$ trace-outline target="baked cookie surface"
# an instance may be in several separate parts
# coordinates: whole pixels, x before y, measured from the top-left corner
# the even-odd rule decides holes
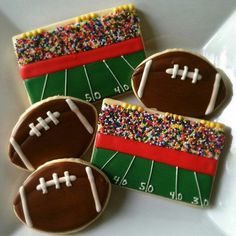
[[[132,77],[132,84],[133,90],[137,98],[147,107],[156,109],[163,112],[169,112],[192,117],[203,117],[212,113],[218,107],[222,104],[226,96],[226,89],[220,73],[216,69],[207,59],[199,55],[180,49],[170,49],[149,57],[136,68]]]
[[[168,113],[163,113],[110,99],[105,99],[102,106],[102,110],[99,116],[98,128],[93,155],[91,160],[93,164],[106,173],[112,183],[120,186],[129,188],[192,204],[197,206],[204,207],[208,206],[210,199],[214,178],[217,168],[219,156],[223,148],[225,139],[223,125],[216,123],[182,116]]]
[[[31,102],[34,103],[45,98],[55,95],[73,96],[87,101],[93,103],[105,97],[111,97],[132,91],[130,79],[134,69],[145,57],[140,27],[140,20],[133,5],[124,5],[119,7],[100,11],[80,16],[27,32],[13,37],[13,42],[20,70],[21,77],[23,78],[25,86]]]
[[[49,162],[41,166],[28,177],[20,188],[13,203],[15,212],[18,218],[25,224],[30,227],[47,232],[62,233],[72,233],[84,229],[101,215],[107,204],[110,196],[111,186],[109,181],[103,173],[89,163],[76,159],[70,158],[72,159],[62,159]]]
[[[55,96],[36,103],[26,110],[19,119],[14,128],[10,137],[9,156],[12,163],[24,169],[33,170],[48,161],[55,159],[71,156],[79,158],[84,154],[92,142],[96,131],[97,113],[94,106],[84,101],[71,97]]]

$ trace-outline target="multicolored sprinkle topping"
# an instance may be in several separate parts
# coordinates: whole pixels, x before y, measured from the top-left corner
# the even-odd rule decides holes
[[[102,110],[99,116],[99,124],[98,132],[100,133],[119,136],[128,139],[162,147],[169,148],[205,157],[218,159],[219,155],[223,148],[225,138],[223,129],[207,127],[203,124],[199,122],[188,120],[182,117],[170,114],[163,115],[159,114],[152,114],[145,111],[141,111],[133,109],[125,108],[119,105],[113,105],[103,104]]]
[[[120,42],[140,36],[140,21],[134,9],[122,9],[121,9],[103,16],[98,16],[94,14],[89,17],[81,18],[74,23],[60,27],[58,27],[51,31],[35,31],[35,33],[29,34],[24,34],[24,37],[16,39],[15,47],[19,65],[23,65],[60,56],[77,53],[94,49]]]

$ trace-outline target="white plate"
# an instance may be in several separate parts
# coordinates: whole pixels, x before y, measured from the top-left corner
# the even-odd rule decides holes
[[[79,234],[82,235],[143,235],[212,235],[216,236],[225,235],[236,235],[236,141],[228,135],[227,145],[222,156],[221,167],[216,179],[214,195],[214,205],[206,210],[194,208],[167,200],[115,187],[113,189],[110,204],[102,217],[89,228]],[[10,164],[7,155],[8,139],[12,128],[18,117],[29,105],[22,81],[19,76],[15,57],[11,43],[11,36],[27,30],[95,10],[111,7],[128,2],[113,0],[109,1],[93,0],[82,1],[70,0],[45,1],[25,0],[18,1],[0,0],[0,7],[0,96],[0,184],[1,188],[0,201],[0,235],[47,235],[27,228],[21,225],[15,217],[11,205],[17,189],[27,175]],[[236,86],[236,2],[232,0],[223,1],[219,0],[214,1],[209,0],[193,1],[195,0],[169,1],[153,0],[145,1],[133,1],[141,12],[143,33],[148,54],[167,48],[176,47],[182,47],[200,51],[227,74],[232,84]],[[233,95],[228,105],[221,114],[212,119],[222,122],[231,128],[231,135],[236,136],[236,127],[234,115],[236,108],[236,97]],[[137,103],[134,97],[130,96],[123,99]]]

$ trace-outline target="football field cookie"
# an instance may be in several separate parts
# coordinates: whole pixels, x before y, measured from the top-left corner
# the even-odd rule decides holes
[[[122,94],[131,91],[131,85],[130,78],[136,66],[143,61],[145,57],[140,28],[140,20],[133,5],[129,4],[80,16],[27,32],[13,37],[13,42],[21,74],[31,102],[34,103],[45,98],[55,95],[73,96],[93,103],[104,98]]]
[[[44,231],[58,233],[70,233],[84,229],[101,215],[107,204],[110,196],[111,186],[107,177],[100,171],[89,163],[76,159],[63,159],[49,162],[41,166],[28,177],[20,188],[14,201],[14,210],[18,218],[26,225],[33,228]]]
[[[226,96],[226,89],[220,73],[207,59],[197,54],[180,49],[171,49],[152,55],[139,65],[135,70],[132,77],[132,84],[133,90],[137,98],[147,107],[156,109],[163,112],[170,112],[182,115],[197,117],[203,117],[210,114],[221,105]]]
[[[32,170],[50,160],[71,156],[79,158],[84,154],[90,145],[94,138],[97,120],[97,113],[95,107],[88,103],[78,99],[70,97],[59,96],[55,96],[34,104],[23,113],[16,124],[13,130],[10,139],[9,156],[13,164],[25,169]]]
[[[204,207],[208,206],[219,157],[224,145],[225,138],[223,124],[185,117],[179,115],[167,113],[163,113],[110,99],[104,99],[99,119],[98,127],[92,159],[92,163],[106,173],[112,183],[120,186],[129,188],[192,204],[197,206]]]

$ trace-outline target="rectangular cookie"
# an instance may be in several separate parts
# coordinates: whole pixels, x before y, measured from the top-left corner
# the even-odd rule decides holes
[[[202,207],[208,206],[219,157],[223,147],[225,138],[223,125],[218,123],[186,117],[168,113],[163,113],[110,99],[104,99],[101,112],[99,116],[98,129],[92,159],[92,163],[106,173],[113,184],[157,195],[175,200],[181,201]]]
[[[129,4],[114,8],[87,14],[70,19],[14,36],[13,42],[20,70],[20,74],[24,82],[31,103],[34,103],[45,98],[55,95],[66,95],[76,97],[91,102],[95,102],[104,98],[122,94],[131,91],[131,76],[135,67],[145,58],[144,47],[141,35],[140,26],[140,20],[133,5]]]

